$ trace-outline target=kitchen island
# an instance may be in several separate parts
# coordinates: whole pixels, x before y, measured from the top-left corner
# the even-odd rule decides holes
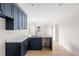
[[[50,48],[48,49],[52,50],[52,37],[30,37],[27,39],[29,39],[28,43],[29,41],[29,47],[28,45],[29,49],[30,50],[42,50],[44,48]]]

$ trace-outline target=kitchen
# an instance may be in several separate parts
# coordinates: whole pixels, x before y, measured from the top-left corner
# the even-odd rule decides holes
[[[9,3],[1,3],[0,6],[0,13],[1,11],[0,20],[1,18],[0,23],[1,21],[0,26],[0,35],[1,33],[0,38],[1,38],[0,42],[1,40],[0,47],[0,55],[5,56],[24,56],[27,51],[28,53],[28,50],[41,50],[44,48],[42,47],[49,48],[49,49],[52,53],[52,38],[51,34],[52,35],[50,32],[52,30],[48,29],[50,30],[46,30],[46,28],[48,28],[50,25],[47,27],[46,26],[48,25],[42,26],[43,25],[38,25],[30,27],[28,23],[28,13],[26,14],[17,4]],[[33,28],[31,27],[36,27],[34,28],[36,29],[32,30]],[[45,30],[44,31],[44,27],[46,27],[45,29]],[[50,35],[48,35],[49,33]]]

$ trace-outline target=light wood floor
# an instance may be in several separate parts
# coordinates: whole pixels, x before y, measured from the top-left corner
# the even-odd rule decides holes
[[[31,56],[73,56],[73,54],[72,54],[59,45],[57,42],[54,42],[53,45],[53,50],[52,51],[48,49],[38,50],[30,50],[24,55]]]
[[[56,56],[75,56],[73,54],[66,50],[56,42],[54,42],[53,47],[53,54],[51,55]]]

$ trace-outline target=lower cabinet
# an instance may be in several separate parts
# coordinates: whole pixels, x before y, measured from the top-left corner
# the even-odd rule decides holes
[[[22,42],[6,42],[5,44],[6,50],[5,48],[6,52],[6,56],[24,56],[27,52],[29,50],[42,50],[42,37],[31,37],[27,39]],[[49,40],[49,47],[52,51],[52,38],[48,38]]]
[[[28,49],[28,39],[27,39],[23,41],[21,45],[21,56],[23,56],[27,53]]]
[[[53,41],[52,43],[52,38],[49,38],[49,47],[51,51],[53,46],[52,45]]]
[[[21,54],[21,43],[8,42],[6,44],[6,50],[5,48],[6,52],[6,56],[20,56]]]
[[[24,56],[28,49],[28,45],[27,42],[28,44],[27,40],[27,38],[25,41],[21,42],[8,42],[5,44],[6,48],[5,51],[6,49],[6,56]]]
[[[28,38],[29,41],[27,42],[29,43],[28,48],[30,50],[41,50],[42,48],[42,38],[40,38],[34,37],[36,38],[32,37],[34,38]]]

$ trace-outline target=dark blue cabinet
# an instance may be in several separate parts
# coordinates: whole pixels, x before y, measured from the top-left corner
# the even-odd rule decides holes
[[[25,13],[24,15],[24,20],[23,25],[24,23],[24,29],[27,29],[27,17]]]
[[[0,14],[3,13],[2,6],[0,3]]]
[[[28,39],[27,39],[23,41],[21,45],[21,55],[23,56],[27,53],[28,49]]]
[[[27,23],[27,19],[26,14],[23,14],[23,29],[26,29]]]
[[[11,11],[12,15],[12,18],[14,18],[14,6],[16,5],[12,4],[11,5],[12,13]]]
[[[6,45],[6,50],[5,48],[6,52],[6,56],[21,56],[21,43],[17,43],[16,41],[16,43],[12,42],[11,43],[9,42],[7,43],[6,43],[5,47]]]
[[[5,13],[4,14],[9,17],[12,17],[12,12],[11,14],[12,10],[12,4],[10,3],[6,3],[4,4],[5,6]]]
[[[24,56],[25,54],[26,52],[27,54],[28,48],[28,39],[26,39],[22,42],[9,42],[5,43],[5,45],[6,49],[5,47],[6,56]]]
[[[5,26],[6,30],[10,29],[8,30],[13,30],[14,28],[14,19],[12,18],[6,17],[6,23],[5,21],[6,25],[6,28]]]
[[[24,17],[24,13],[23,15],[23,20],[22,24],[23,23],[22,27],[24,30],[24,24],[25,20]]]
[[[1,3],[0,5],[0,10],[1,8]]]
[[[1,13],[5,14],[5,4],[4,3],[0,3],[1,5],[1,9],[2,9]]]
[[[21,31],[23,28],[23,14],[21,10],[20,9],[18,14],[19,16],[19,25]]]
[[[27,18],[25,14],[20,10],[19,11],[18,15],[19,13],[19,26],[21,30],[26,29],[28,28],[26,28],[27,26]]]
[[[21,19],[22,17],[21,22],[21,29],[25,29],[23,27],[23,12],[21,12]]]
[[[12,8],[11,6],[12,10],[12,13],[11,11],[12,15],[12,16],[14,20],[14,30],[19,30],[19,20],[18,16],[19,18],[18,13],[19,12],[17,7],[13,4],[12,3]]]
[[[26,19],[27,21],[27,15],[25,15],[25,14],[21,8],[17,6],[19,5],[12,3],[0,3],[0,14],[4,14],[6,16],[14,19],[14,25],[13,23],[14,27],[13,30],[22,30],[26,29],[27,25],[25,24],[27,24]],[[9,26],[8,29],[6,30],[11,30],[9,28],[10,28]]]
[[[13,11],[14,9],[13,13],[14,11],[14,20],[15,26],[14,24],[16,30],[17,29],[22,30],[26,29],[27,25],[25,24],[27,24],[26,19],[27,21],[27,18],[24,12],[19,8],[15,5],[14,6]]]
[[[53,45],[52,47],[53,44],[52,43],[52,38],[50,36],[49,41],[49,47],[51,51],[52,49]]]
[[[19,23],[18,19],[19,21],[18,16],[18,9],[15,5],[13,10],[15,11],[13,11],[14,19],[14,28],[15,30],[19,29],[19,24],[17,23]]]
[[[37,38],[39,37],[35,38],[28,38],[29,41],[27,42],[29,43],[28,48],[30,50],[41,50],[42,48],[42,38]]]
[[[1,5],[2,13],[8,17],[11,17],[12,19],[12,4],[10,3],[0,3]]]

